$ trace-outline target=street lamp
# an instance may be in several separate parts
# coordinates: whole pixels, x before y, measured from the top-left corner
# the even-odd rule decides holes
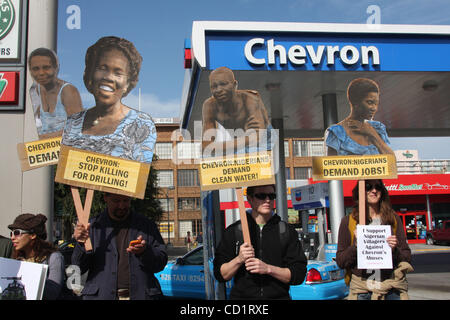
[[[174,190],[176,188],[173,186],[169,186],[168,188],[167,186],[167,191],[165,192],[167,203],[167,233],[168,237],[167,246],[171,245],[170,244],[170,218],[169,214],[170,212],[169,199],[169,195],[168,195],[170,190]]]

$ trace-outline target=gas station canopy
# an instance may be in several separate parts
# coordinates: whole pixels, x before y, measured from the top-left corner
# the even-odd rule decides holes
[[[380,105],[374,119],[385,124],[389,135],[393,137],[432,136],[450,136],[450,26],[408,25],[314,24],[293,23],[194,21],[191,43],[192,57],[191,69],[186,70],[181,109],[182,129],[188,129],[194,137],[194,121],[201,121],[203,102],[210,96],[209,73],[218,67],[225,66],[233,70],[239,89],[258,90],[272,119],[283,119],[284,136],[303,138],[310,137],[321,138],[324,133],[324,96],[332,94],[337,105],[337,117],[340,122],[349,114],[350,109],[346,94],[347,86],[352,79],[364,77],[375,80],[380,88]]]

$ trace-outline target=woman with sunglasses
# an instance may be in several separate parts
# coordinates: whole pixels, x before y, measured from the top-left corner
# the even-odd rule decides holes
[[[13,245],[13,249],[12,258],[15,259],[30,262],[48,264],[48,269],[47,278],[45,283],[43,297],[44,300],[54,300],[60,297],[64,283],[64,260],[62,255],[50,242],[46,241],[47,235],[45,224],[47,218],[41,214],[33,215],[35,214],[26,213],[18,216],[11,225],[7,226],[11,231],[10,235]]]
[[[244,243],[240,220],[229,226],[225,231],[215,254],[214,265],[214,275],[218,281],[225,282],[234,277],[234,282],[229,299],[290,299],[289,291],[290,285],[297,285],[302,283],[306,274],[307,260],[295,229],[287,223],[282,221],[278,215],[273,212],[276,195],[274,185],[247,187],[247,199],[252,209],[247,212],[247,218],[251,243]]]
[[[379,269],[374,275],[373,270],[362,270],[357,268],[357,253],[356,226],[359,222],[359,204],[358,202],[359,188],[357,183],[352,192],[354,204],[351,214],[343,218],[339,227],[338,242],[338,246],[336,256],[336,261],[339,267],[347,270],[346,281],[347,285],[350,284],[350,292],[349,299],[356,299],[361,300],[374,299],[373,293],[376,292],[376,297],[380,297],[376,291],[369,288],[378,289],[382,287],[383,281],[388,280],[392,282],[394,278],[394,269]],[[393,265],[395,270],[400,265],[401,269],[411,271],[412,267],[408,264],[411,260],[411,252],[407,242],[401,219],[392,208],[389,198],[388,192],[381,180],[367,180],[365,185],[366,205],[366,223],[369,225],[391,225],[392,235],[385,239],[392,250]],[[397,288],[389,290],[383,297],[388,300],[397,300],[404,297],[407,298],[407,285],[406,278],[403,278],[404,281],[396,282]],[[368,279],[376,281],[381,287],[367,286]]]

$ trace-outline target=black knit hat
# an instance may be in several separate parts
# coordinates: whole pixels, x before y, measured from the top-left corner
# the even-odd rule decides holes
[[[45,223],[48,219],[42,214],[38,214],[36,215],[28,213],[18,215],[12,224],[7,226],[11,230],[18,229],[22,229],[36,234],[40,239],[46,240],[47,236],[46,228],[45,227]]]

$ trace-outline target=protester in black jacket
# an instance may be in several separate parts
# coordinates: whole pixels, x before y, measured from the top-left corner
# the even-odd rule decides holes
[[[79,221],[74,231],[74,237],[77,242],[75,249],[72,255],[72,263],[79,266],[82,274],[88,270],[88,277],[82,292],[82,300],[156,300],[162,297],[160,285],[154,274],[164,269],[167,262],[167,255],[165,246],[156,224],[145,216],[131,210],[131,198],[123,195],[105,193],[106,211],[92,218],[86,227]],[[92,244],[92,250],[86,251],[85,243],[89,236]],[[136,240],[138,243],[129,243]]]
[[[302,283],[306,274],[307,261],[295,229],[281,220],[279,216],[273,213],[275,194],[275,185],[247,187],[247,199],[253,209],[247,213],[251,244],[243,243],[241,222],[238,221],[227,228],[216,251],[214,262],[214,273],[217,280],[223,282],[227,281],[234,277],[234,284],[230,294],[230,299],[290,299],[289,290],[289,285],[297,285]]]
[[[4,237],[0,235],[0,257],[9,258],[11,257],[12,251],[12,243],[11,239]]]

